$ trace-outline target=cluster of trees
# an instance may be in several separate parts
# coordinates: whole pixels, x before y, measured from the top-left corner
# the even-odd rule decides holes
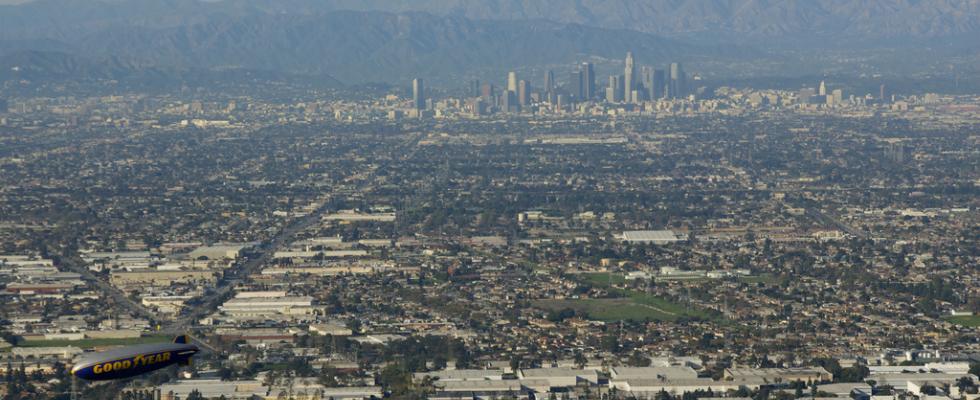
[[[870,373],[869,369],[865,366],[861,365],[856,365],[846,368],[842,368],[836,359],[828,358],[816,358],[811,360],[811,364],[821,366],[833,375],[835,382],[862,382]]]

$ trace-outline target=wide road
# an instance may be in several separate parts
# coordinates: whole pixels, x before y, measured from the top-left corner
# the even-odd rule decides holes
[[[225,276],[209,293],[198,299],[196,306],[185,308],[185,312],[180,317],[164,326],[161,331],[174,334],[186,332],[194,328],[199,320],[213,313],[232,293],[237,284],[242,282],[249,276],[260,271],[272,258],[275,252],[289,243],[295,234],[320,222],[321,217],[327,210],[326,203],[305,217],[293,221],[273,238],[259,245],[252,257],[243,264],[226,271]],[[398,146],[398,151],[403,152],[399,158],[412,158],[418,150],[418,143],[424,135],[416,134],[409,134],[402,146]],[[368,176],[363,180],[370,182],[377,171],[382,171],[390,167],[391,161],[385,161]]]
[[[185,308],[185,312],[177,319],[165,325],[161,331],[175,334],[185,332],[194,326],[197,321],[214,312],[230,295],[235,286],[252,274],[257,273],[271,260],[275,252],[289,242],[295,234],[319,222],[322,215],[326,210],[325,204],[308,215],[293,221],[284,229],[271,239],[260,244],[251,255],[253,256],[242,264],[227,270],[224,276],[210,292],[202,297],[195,299],[198,305]]]
[[[851,226],[846,224],[838,219],[819,210],[814,208],[807,208],[805,213],[822,225],[835,227],[839,230],[858,238],[866,239],[870,238],[870,234],[862,230],[857,229]]]
[[[83,280],[96,289],[100,291],[106,296],[110,297],[117,307],[121,307],[132,315],[144,318],[148,320],[156,320],[157,314],[128,297],[124,293],[90,271],[82,259],[76,255],[70,258],[58,258],[59,265],[68,270],[80,274]]]

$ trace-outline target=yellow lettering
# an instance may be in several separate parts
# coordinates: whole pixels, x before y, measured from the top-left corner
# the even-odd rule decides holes
[[[112,364],[110,363],[107,363],[103,364],[103,371],[106,372],[110,372],[112,369]]]
[[[143,355],[139,355],[134,358],[134,364],[139,365],[144,365],[146,361],[144,356]]]
[[[100,374],[103,372],[102,367],[103,366],[96,364],[98,365],[93,366],[93,372],[96,374]]]
[[[118,361],[114,362],[113,363],[113,370],[118,370],[122,369],[122,363]]]
[[[163,359],[164,361],[168,361],[170,359],[171,353],[169,352],[165,353],[163,353]]]
[[[132,366],[132,362],[129,360],[124,360],[122,363],[123,370],[124,369],[128,369]]]

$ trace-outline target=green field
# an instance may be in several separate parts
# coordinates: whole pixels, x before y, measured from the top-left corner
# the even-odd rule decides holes
[[[949,322],[958,325],[969,327],[980,327],[980,315],[975,315],[971,316],[952,316],[944,318]]]
[[[610,289],[610,292],[622,297],[606,299],[582,299],[540,300],[533,302],[534,306],[551,311],[558,311],[565,308],[571,308],[579,314],[585,314],[591,319],[603,321],[614,321],[627,320],[642,321],[649,320],[674,321],[682,317],[697,317],[703,319],[714,319],[714,317],[702,310],[691,308],[651,295],[639,292],[619,289]]]
[[[74,346],[82,348],[87,348],[109,346],[116,346],[155,343],[163,343],[172,341],[174,337],[167,335],[150,335],[137,338],[111,339],[93,339],[71,340],[30,340],[19,343],[17,347],[53,347]]]
[[[534,305],[549,310],[559,310],[565,308],[572,308],[578,313],[586,314],[592,319],[604,321],[633,320],[638,321],[650,320],[673,321],[683,317],[697,317],[703,319],[715,319],[703,310],[691,308],[640,291],[621,289],[612,286],[626,283],[625,276],[621,274],[597,273],[585,273],[576,275],[579,280],[595,287],[604,288],[617,297],[613,299],[595,299],[541,300]]]
[[[669,314],[654,308],[636,303],[629,299],[588,299],[538,300],[531,303],[536,307],[551,311],[557,311],[567,308],[575,310],[577,314],[587,315],[589,319],[610,322],[625,320],[643,321],[650,320],[673,321],[679,317],[675,314]]]

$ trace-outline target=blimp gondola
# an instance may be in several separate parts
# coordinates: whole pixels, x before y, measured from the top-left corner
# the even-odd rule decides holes
[[[187,335],[176,336],[173,343],[165,343],[138,345],[119,348],[103,352],[86,353],[81,355],[76,360],[71,371],[72,375],[81,379],[93,381],[123,379],[143,374],[175,364],[182,365],[189,365],[191,357],[201,351],[198,347],[187,342]]]

